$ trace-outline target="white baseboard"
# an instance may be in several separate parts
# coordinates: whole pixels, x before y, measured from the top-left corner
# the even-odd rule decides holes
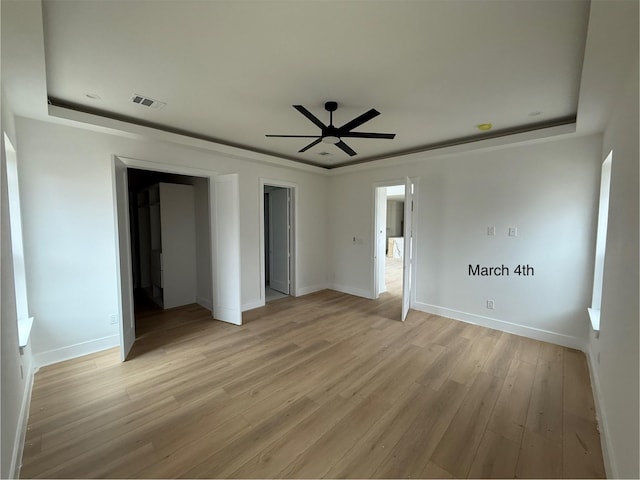
[[[371,291],[360,289],[342,285],[337,284],[333,284],[328,288],[344,293],[369,299],[375,299]]]
[[[213,309],[213,305],[211,300],[207,298],[197,297],[196,298],[196,303],[204,308],[205,308],[210,311],[214,310]]]
[[[13,448],[13,455],[11,461],[10,472],[11,478],[19,478],[21,464],[28,425],[29,411],[33,386],[34,375],[37,370],[32,366],[28,372],[22,397],[22,401]]]
[[[330,287],[326,284],[320,284],[322,285],[318,285],[303,287],[299,287],[296,292],[296,296],[302,296],[317,292],[328,288]]]
[[[428,304],[415,301],[410,307],[423,312],[439,315],[468,323],[475,324],[489,328],[502,331],[513,334],[584,351],[586,351],[586,343],[584,339],[532,327],[525,326],[505,321],[479,315]]]
[[[36,369],[52,364],[105,350],[111,348],[116,347],[120,345],[120,339],[119,335],[113,335],[60,348],[39,353],[34,355],[34,360]]]
[[[614,450],[610,442],[610,438],[607,420],[600,401],[600,391],[601,391],[599,378],[596,367],[596,361],[592,356],[591,349],[587,349],[586,355],[593,393],[599,432],[604,464],[605,468],[606,478],[620,478],[618,474],[618,469],[611,454]]]
[[[214,318],[217,320],[236,325],[242,325],[242,313],[232,308],[221,306],[214,306],[212,313]]]

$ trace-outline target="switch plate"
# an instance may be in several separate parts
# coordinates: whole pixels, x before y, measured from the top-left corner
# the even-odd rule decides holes
[[[487,227],[487,235],[490,236],[495,236],[495,226],[491,226]]]
[[[117,323],[117,316],[116,314],[112,314],[111,316],[110,314],[110,325],[116,325]]]
[[[509,227],[508,234],[511,237],[517,237],[518,230],[517,227]]]
[[[494,300],[491,300],[489,298],[486,302],[486,308],[489,309],[494,309]]]

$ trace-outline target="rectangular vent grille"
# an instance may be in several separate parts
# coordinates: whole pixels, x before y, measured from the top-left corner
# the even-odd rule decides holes
[[[155,109],[160,109],[167,105],[165,102],[158,101],[138,94],[133,94],[131,98],[132,102],[137,104]]]

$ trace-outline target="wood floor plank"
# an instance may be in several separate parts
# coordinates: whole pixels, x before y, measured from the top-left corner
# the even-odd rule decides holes
[[[563,373],[563,409],[567,412],[585,419],[590,419],[595,417],[595,406],[593,397],[591,394],[591,383],[585,354],[576,350],[565,349],[563,359],[564,370]]]
[[[563,467],[562,476],[565,478],[606,478],[600,442],[600,438],[596,423],[565,411],[564,418],[563,455]]]
[[[184,478],[226,478],[257,453],[267,447],[312,413],[318,409],[318,405],[310,399],[303,397],[278,414],[272,416],[240,436],[236,439],[202,461],[183,472],[178,476]]]
[[[412,310],[405,323],[399,321],[401,297],[388,291],[375,301],[327,290],[296,298],[285,298],[243,314],[244,325],[238,326],[212,320],[210,312],[196,305],[139,312],[136,322],[137,338],[129,361],[121,364],[117,348],[44,368],[35,377],[21,472],[21,478],[89,478],[96,477],[151,478],[207,477],[218,478],[330,477],[335,478],[441,478],[475,476],[581,477],[605,475],[585,358],[580,352]]]
[[[418,383],[430,386],[437,391],[451,375],[456,365],[459,363],[470,343],[468,339],[461,337],[454,337],[448,344],[444,345],[446,349],[433,364],[429,366],[421,376],[417,380]],[[436,342],[436,344],[442,345],[443,342]]]
[[[481,336],[474,341],[470,342],[469,346],[465,351],[462,357],[452,369],[449,378],[456,382],[470,386],[475,380],[492,351],[494,351],[497,342],[497,338],[492,336]]]
[[[509,371],[511,364],[514,359],[517,344],[512,335],[505,333],[497,337],[497,340],[493,348],[491,349],[486,361],[482,367],[482,371],[495,376],[505,378]]]
[[[487,425],[487,429],[498,435],[506,437],[519,445],[522,439],[529,409],[532,388],[536,370],[535,366],[525,362],[514,359],[508,373]]]
[[[426,397],[419,414],[393,448],[389,451],[372,476],[376,478],[420,478],[434,452],[440,444],[444,435],[468,393],[468,387],[449,380],[447,380],[435,394]]]
[[[561,363],[540,360],[537,366],[526,424],[528,430],[548,438],[556,443],[561,443],[563,432],[562,428],[563,416],[563,368]]]
[[[350,451],[331,467],[327,473],[328,478],[370,478],[378,468],[388,454],[416,420],[419,414],[426,409],[423,398],[437,398],[429,388],[415,383],[415,389],[409,394],[392,406],[380,420],[352,447]]]
[[[519,452],[520,442],[515,442],[503,436],[496,434],[489,430],[486,430],[475,456],[468,474],[468,478],[515,478],[515,473]]]
[[[278,477],[309,478],[320,478],[355,445],[359,438],[367,432],[391,406],[387,403],[374,396],[368,396],[360,403],[346,416],[341,419],[337,424],[324,434],[312,445],[306,450],[295,458],[286,468],[279,472]]]
[[[289,434],[281,437],[265,449],[258,453],[229,475],[234,478],[274,478],[290,464],[292,459],[296,458],[309,448],[323,435],[356,407],[351,404],[350,400],[336,394],[332,399],[320,407],[313,415],[306,418],[290,430]]]
[[[525,429],[523,439],[516,469],[516,478],[562,478],[562,445],[551,439],[536,432]]]
[[[477,376],[466,397],[464,402],[452,420],[432,457],[432,461],[447,471],[451,472],[455,477],[466,477],[478,447],[482,439],[483,435],[504,380],[481,372]]]
[[[135,478],[176,478],[206,458],[214,454],[223,448],[229,443],[234,441],[240,436],[250,431],[250,425],[241,415],[236,415],[215,428],[207,429],[206,433],[197,435],[197,439],[192,437],[185,439],[179,436],[175,437],[173,443],[164,442],[160,445],[152,441],[159,460],[151,464],[145,465],[137,465],[129,471],[135,473],[131,476]]]

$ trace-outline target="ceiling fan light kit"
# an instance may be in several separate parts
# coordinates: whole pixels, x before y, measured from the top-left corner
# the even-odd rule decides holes
[[[395,138],[395,134],[383,133],[361,132],[355,132],[352,130],[381,114],[377,110],[371,109],[359,116],[339,127],[333,126],[333,113],[338,107],[338,103],[334,101],[329,101],[325,103],[325,108],[329,113],[330,118],[328,126],[323,123],[307,109],[301,105],[294,105],[292,106],[322,130],[320,135],[289,135],[267,134],[266,137],[294,138],[315,138],[313,141],[298,151],[298,153],[303,153],[319,143],[331,144],[335,145],[350,156],[358,154],[341,139],[344,138],[364,138],[391,139]]]

